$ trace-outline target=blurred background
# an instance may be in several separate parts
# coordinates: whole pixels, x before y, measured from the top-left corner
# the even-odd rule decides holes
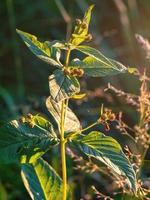
[[[72,30],[72,26],[76,18],[82,17],[87,7],[91,4],[95,4],[95,6],[90,26],[90,31],[93,36],[93,39],[90,45],[98,49],[106,56],[118,60],[127,66],[136,67],[141,71],[150,64],[145,58],[141,49],[135,38],[136,33],[140,34],[150,40],[150,0],[41,0],[1,0],[0,3],[0,121],[8,121],[28,113],[40,113],[46,117],[50,118],[45,106],[45,98],[49,95],[48,80],[48,76],[53,72],[54,68],[46,64],[33,55],[17,35],[15,30],[16,28],[35,35],[42,41],[47,40],[51,41],[56,39],[61,40],[68,38]],[[125,74],[117,76],[93,79],[91,78],[81,78],[82,91],[88,93],[87,99],[81,101],[71,102],[71,106],[75,111],[84,126],[94,121],[98,116],[101,103],[118,113],[121,109],[125,116],[124,120],[130,124],[131,126],[135,124],[138,117],[134,108],[130,107],[121,99],[110,93],[103,91],[107,87],[108,81],[119,89],[136,94],[139,93],[140,82],[134,76]],[[11,165],[0,165],[0,200],[24,200],[30,199],[23,186],[20,176],[20,169],[18,165],[13,164]],[[91,192],[90,186],[95,184],[97,188],[109,194],[109,188],[105,188],[105,184],[109,185],[109,180],[104,184],[100,183],[99,179],[103,179],[100,175],[81,173],[73,169],[75,163],[68,159],[70,181],[75,182],[76,186],[74,185],[75,200],[80,198],[87,199],[93,199]],[[52,150],[51,162],[59,171],[59,164],[57,164],[58,156],[57,152]],[[111,134],[122,142],[119,136],[112,131]]]

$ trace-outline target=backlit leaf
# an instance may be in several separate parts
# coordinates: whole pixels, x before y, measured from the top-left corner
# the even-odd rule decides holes
[[[14,120],[1,126],[0,127],[0,162],[2,162],[6,163],[18,161],[23,162],[32,162],[36,159],[40,157],[42,155],[53,146],[58,143],[58,139],[56,135],[53,130],[51,123],[49,122],[45,119],[39,116],[35,116],[34,123],[34,127],[32,128],[31,129],[28,123],[22,123],[16,120]]]
[[[35,160],[37,161],[31,164],[23,164],[21,168],[22,169],[21,173],[24,184],[32,200],[61,200],[62,198],[62,189],[63,189],[62,185],[62,181],[60,177],[52,167],[45,161],[41,158],[42,159]],[[71,196],[69,191],[67,200],[71,200]]]
[[[61,101],[65,99],[67,99],[74,95],[74,94],[79,93],[80,89],[80,85],[78,81],[75,77],[70,77],[64,74],[62,70],[55,70],[53,74],[50,76],[49,77],[49,83],[50,95],[53,100],[57,102]]]
[[[77,136],[74,140],[79,146],[81,150],[82,151],[87,155],[91,157],[93,157],[107,165],[109,168],[119,175],[122,175],[126,177],[128,185],[135,191],[136,189],[136,180],[135,173],[132,166],[127,158],[123,152],[120,145],[119,144],[116,140],[111,137],[105,136],[103,133],[94,131],[87,135],[83,135]]]
[[[33,35],[22,31],[17,29],[17,32],[28,47],[37,57],[46,62],[49,64],[59,67],[63,66],[62,65],[59,60],[60,56],[60,50],[57,48],[53,46],[52,46],[50,42],[45,42],[43,43],[37,40],[37,37]]]
[[[74,59],[71,63],[71,67],[75,67],[84,69],[85,75],[90,76],[97,77],[109,75],[112,75],[125,72],[127,71],[127,69],[124,65],[119,62],[112,59],[110,59],[106,57],[99,51],[91,47],[87,46],[79,46],[75,48],[89,56],[87,57],[81,61],[78,59]]]
[[[70,108],[67,108],[65,118],[64,128],[66,133],[75,132],[80,130],[81,128],[80,122],[79,121],[75,114],[74,114]],[[56,121],[59,127],[60,124],[61,110],[61,102],[57,103],[54,101],[49,97],[48,97],[46,101],[46,105],[48,110],[52,116],[53,116]]]

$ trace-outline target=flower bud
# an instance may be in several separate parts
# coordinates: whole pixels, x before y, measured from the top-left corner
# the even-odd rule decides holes
[[[26,121],[25,117],[21,117],[19,120],[21,123],[25,123]]]
[[[81,77],[84,75],[84,70],[83,69],[79,69],[78,72],[78,76]]]
[[[65,68],[64,71],[65,76],[66,75],[70,75],[70,69],[69,68]]]
[[[35,122],[29,122],[28,124],[30,128],[33,128],[35,124],[33,123]]]
[[[33,117],[34,116],[30,113],[28,113],[27,116],[28,119],[32,119]]]
[[[87,42],[90,42],[92,39],[92,35],[90,34],[89,33],[86,39]]]
[[[110,122],[111,121],[114,121],[116,118],[115,114],[113,112],[109,117]]]
[[[109,125],[106,121],[104,124],[104,127],[105,131],[109,131],[110,129]]]
[[[83,29],[87,29],[88,27],[87,23],[86,22],[82,22],[82,27]]]
[[[82,23],[80,19],[76,19],[76,21],[75,19],[76,25],[80,25]]]

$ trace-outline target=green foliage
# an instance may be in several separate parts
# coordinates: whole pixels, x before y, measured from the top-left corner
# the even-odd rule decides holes
[[[103,133],[94,131],[92,132],[91,132],[87,135],[81,135],[77,136],[74,140],[79,146],[81,150],[82,151],[87,155],[91,157],[93,157],[99,160],[105,164],[112,170],[116,173],[116,174],[125,176],[128,180],[129,187],[134,189],[136,192],[136,180],[135,173],[130,163],[125,155],[122,151],[121,147],[117,141],[111,137],[105,136]]]
[[[62,181],[60,177],[55,171],[47,162],[42,159],[38,159],[37,161],[31,164],[23,164],[21,168],[21,173],[24,184],[29,193],[31,198],[34,200],[58,200],[62,199],[62,189],[63,191],[62,185]],[[70,195],[70,193],[68,193],[68,200],[70,199],[71,200]]]
[[[123,152],[121,147],[118,142],[111,137],[107,137],[102,133],[94,131],[85,136],[81,134],[84,130],[88,130],[91,126],[82,129],[79,120],[73,112],[68,106],[68,101],[71,99],[81,98],[86,95],[77,94],[80,92],[80,84],[77,79],[85,75],[93,77],[99,76],[98,77],[116,74],[126,72],[127,68],[120,63],[112,59],[107,58],[100,51],[88,46],[79,46],[82,42],[91,40],[91,36],[88,32],[89,24],[93,7],[93,5],[88,8],[82,20],[77,19],[75,29],[67,43],[57,41],[51,42],[47,41],[42,43],[34,36],[19,30],[17,32],[31,51],[39,58],[51,65],[53,65],[60,69],[54,70],[53,74],[49,76],[49,81],[50,97],[47,98],[46,103],[47,109],[54,118],[58,126],[59,140],[55,133],[52,124],[44,118],[37,115],[33,116],[29,114],[25,117],[21,118],[21,121],[14,120],[4,125],[0,126],[0,162],[7,162],[20,161],[22,172],[22,177],[24,184],[32,199],[37,200],[56,200],[63,199],[61,200],[71,199],[70,193],[67,186],[66,152],[65,149],[70,137],[74,141],[87,156],[93,157],[107,165],[117,176],[125,176],[127,183],[132,191],[136,192],[136,180],[135,173],[131,164]],[[60,140],[60,147],[62,171],[62,180],[53,168],[40,157],[47,151],[59,142]],[[87,55],[81,62],[79,59],[75,59],[70,62],[70,55],[72,50],[74,49]],[[62,51],[65,51],[66,55],[63,64],[59,61]],[[105,117],[102,122],[105,123]]]
[[[82,60],[81,62],[79,59],[75,59],[71,62],[71,66],[84,69],[85,75],[94,77],[98,77],[110,75],[114,75],[120,73],[126,72],[127,68],[122,64],[112,59],[110,59],[106,57],[99,51],[91,47],[87,46],[77,46],[76,49],[89,56]]]
[[[78,131],[82,128],[81,127],[80,123],[78,119],[71,109],[68,106],[66,110],[66,115],[65,119],[64,128],[65,132],[68,133]],[[53,116],[56,121],[58,125],[58,129],[59,128],[61,119],[61,102],[57,103],[54,101],[49,97],[48,97],[46,101],[46,105],[48,110],[52,116]]]
[[[50,42],[45,42],[43,43],[38,41],[36,36],[33,35],[22,31],[17,29],[17,32],[28,47],[37,57],[46,62],[49,64],[59,67],[61,67],[61,64],[59,60],[60,56],[60,52],[58,48],[54,47]]]
[[[8,163],[13,162],[19,161],[22,162],[32,162],[36,159],[38,158],[46,152],[49,148],[58,143],[58,141],[57,137],[54,132],[52,126],[48,121],[43,118],[36,115],[35,117],[34,115],[34,127],[31,128],[29,124],[25,122],[25,123],[20,122],[16,120],[14,120],[1,126],[0,129],[0,162]]]
[[[53,100],[57,102],[61,101],[65,99],[67,99],[75,94],[80,92],[80,85],[78,81],[75,77],[71,77],[67,76],[62,72],[64,71],[59,70],[55,70],[53,74],[54,75],[49,76],[49,83],[50,95]]]
[[[92,4],[85,13],[84,17],[82,21],[78,19],[76,26],[75,26],[73,34],[72,34],[70,39],[69,42],[70,43],[74,45],[78,45],[84,41],[88,39],[89,35],[88,34],[88,29],[91,17],[91,12],[94,6]]]

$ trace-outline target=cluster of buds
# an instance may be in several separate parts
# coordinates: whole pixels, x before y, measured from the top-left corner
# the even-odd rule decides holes
[[[114,121],[116,119],[116,115],[113,113],[112,112],[110,109],[104,109],[104,111],[101,115],[97,122],[98,122],[98,123],[103,125],[106,131],[109,131],[110,130],[109,123],[110,122]]]
[[[83,22],[79,19],[76,19],[75,21],[76,25],[81,27],[82,28],[87,29],[88,27],[87,23],[84,21]]]
[[[34,116],[30,113],[28,113],[27,116],[24,117],[24,116],[19,119],[20,122],[23,123],[27,123],[31,129],[32,128],[33,128],[35,124],[34,121]]]
[[[82,32],[83,32],[88,29],[88,24],[84,21],[86,20],[81,21],[80,19],[76,19],[76,24],[78,28],[78,34],[81,34],[82,36]],[[86,41],[88,42],[92,40],[92,35],[91,34],[87,34],[85,37]]]
[[[69,67],[65,67],[67,68],[64,68],[64,74],[67,75],[75,77],[82,77],[84,74],[84,70],[80,68]]]

